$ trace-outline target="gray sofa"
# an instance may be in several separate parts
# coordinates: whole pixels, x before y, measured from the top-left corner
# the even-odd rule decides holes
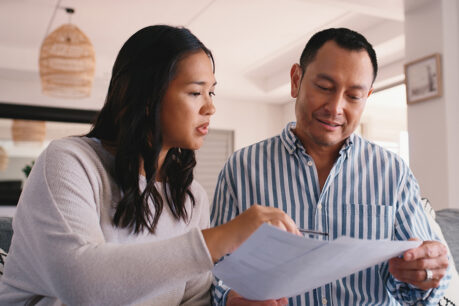
[[[435,219],[440,226],[443,234],[451,251],[455,264],[456,268],[459,269],[459,209],[444,209],[442,210],[436,211],[436,215]]]

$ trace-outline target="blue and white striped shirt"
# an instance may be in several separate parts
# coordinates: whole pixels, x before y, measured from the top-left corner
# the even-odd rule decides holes
[[[215,193],[211,219],[212,226],[224,224],[256,203],[266,206],[277,207],[289,214],[299,227],[330,233],[328,237],[317,237],[317,239],[333,239],[343,236],[365,239],[378,239],[407,240],[412,237],[417,237],[423,240],[439,240],[431,230],[421,205],[418,185],[411,171],[400,157],[354,134],[346,140],[321,192],[319,184],[317,170],[313,160],[306,152],[301,142],[292,131],[296,123],[289,123],[280,135],[239,150],[232,155],[220,173]],[[438,289],[423,291],[393,278],[388,271],[388,263],[385,262],[310,291],[298,296],[289,298],[289,305],[316,305],[321,304],[344,305],[395,305],[399,303],[408,303],[435,304],[441,297],[450,277],[445,277]],[[228,288],[215,282],[211,292],[214,305],[224,305]]]

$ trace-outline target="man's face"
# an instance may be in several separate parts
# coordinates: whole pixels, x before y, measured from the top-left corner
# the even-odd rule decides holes
[[[372,93],[373,69],[369,55],[365,50],[353,51],[341,48],[333,41],[327,41],[318,51],[315,58],[306,68],[305,74],[297,63],[291,68],[291,96],[296,99],[295,111],[297,121],[295,132],[306,148],[319,147],[331,147],[338,150],[345,140],[358,126],[367,98]]]

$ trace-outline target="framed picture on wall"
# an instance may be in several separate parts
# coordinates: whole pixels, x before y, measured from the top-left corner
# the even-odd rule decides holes
[[[442,96],[441,62],[440,54],[436,53],[408,63],[404,65],[405,74],[406,96],[408,105],[409,104],[415,103]]]

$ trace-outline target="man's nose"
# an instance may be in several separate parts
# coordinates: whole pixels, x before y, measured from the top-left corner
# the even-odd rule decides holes
[[[335,116],[340,115],[343,113],[343,109],[346,102],[344,95],[344,94],[340,92],[335,92],[337,93],[333,94],[327,102],[325,106],[326,110],[334,117]]]

